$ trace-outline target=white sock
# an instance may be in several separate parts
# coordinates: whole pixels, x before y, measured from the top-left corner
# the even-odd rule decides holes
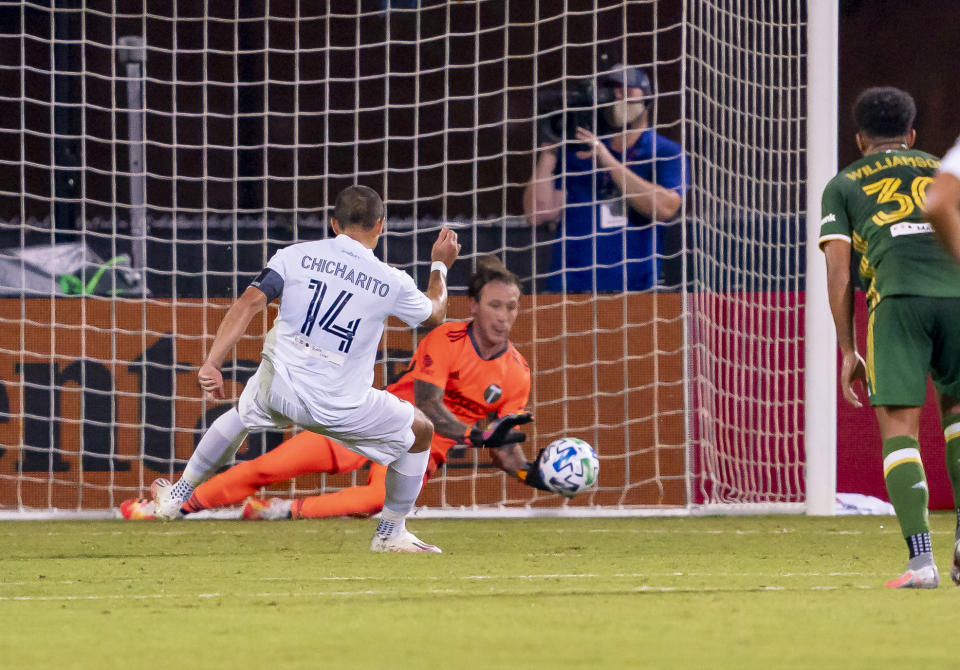
[[[408,452],[389,465],[385,479],[386,496],[377,533],[386,536],[395,536],[405,531],[405,517],[412,511],[421,488],[430,455],[429,449],[414,453]]]
[[[178,500],[182,503],[189,499],[195,487],[182,477],[173,486],[170,493],[170,498]]]
[[[395,512],[385,507],[381,512],[376,534],[385,537],[394,537],[402,534],[405,530],[405,515]]]
[[[236,408],[232,408],[213,422],[201,439],[186,466],[181,478],[174,487],[172,495],[177,492],[177,485],[184,481],[191,489],[182,500],[186,500],[192,492],[192,488],[198,486],[211,476],[232,458],[249,432],[241,421]]]

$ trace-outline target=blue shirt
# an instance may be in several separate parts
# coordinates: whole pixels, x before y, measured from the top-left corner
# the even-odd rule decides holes
[[[601,292],[647,289],[657,284],[661,262],[659,255],[663,233],[655,223],[629,206],[606,170],[594,170],[593,158],[578,159],[575,152],[584,150],[582,145],[570,142],[562,153],[555,170],[557,188],[565,191],[565,205],[553,251],[552,271],[546,282],[547,291],[590,292],[594,287]],[[686,161],[681,146],[647,128],[623,156],[611,149],[613,156],[626,164],[629,169],[641,178],[681,194],[686,190]],[[605,227],[600,207],[609,201],[613,209],[626,208],[627,226]],[[609,139],[603,143],[610,149]]]

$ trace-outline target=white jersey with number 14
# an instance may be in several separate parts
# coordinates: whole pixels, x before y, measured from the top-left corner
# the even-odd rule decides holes
[[[951,149],[946,153],[941,161],[939,168],[940,172],[950,173],[960,179],[960,136]]]
[[[263,354],[305,402],[316,408],[345,409],[357,406],[373,382],[375,359],[386,319],[393,314],[412,327],[426,320],[432,312],[431,302],[418,288],[409,275],[380,261],[371,250],[346,235],[340,235],[335,238],[294,244],[278,251],[267,265],[284,280],[279,313],[265,339]]]

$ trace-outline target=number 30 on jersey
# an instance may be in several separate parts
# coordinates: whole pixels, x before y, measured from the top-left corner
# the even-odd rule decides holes
[[[865,194],[872,195],[876,194],[878,204],[896,203],[899,207],[892,211],[879,211],[871,218],[876,225],[884,225],[896,222],[909,216],[918,206],[921,210],[925,210],[926,188],[934,180],[930,176],[917,176],[912,180],[910,188],[910,195],[898,192],[903,180],[895,177],[887,177],[863,186],[862,189]]]

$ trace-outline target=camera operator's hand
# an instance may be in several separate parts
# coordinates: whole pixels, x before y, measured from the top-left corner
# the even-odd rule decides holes
[[[611,162],[616,162],[616,160],[603,142],[592,132],[582,127],[578,127],[576,131],[576,138],[586,146],[587,150],[576,152],[576,156],[582,160],[586,160],[595,156],[597,164],[609,167]]]
[[[537,150],[537,159],[535,173],[538,178],[551,178],[552,174],[558,159],[557,145],[549,144],[541,144]]]
[[[555,185],[556,180],[553,174],[558,161],[558,144],[540,142],[537,152],[536,161],[533,173],[524,190],[523,199],[524,214],[528,222],[534,226],[558,221],[563,203],[563,194]]]

